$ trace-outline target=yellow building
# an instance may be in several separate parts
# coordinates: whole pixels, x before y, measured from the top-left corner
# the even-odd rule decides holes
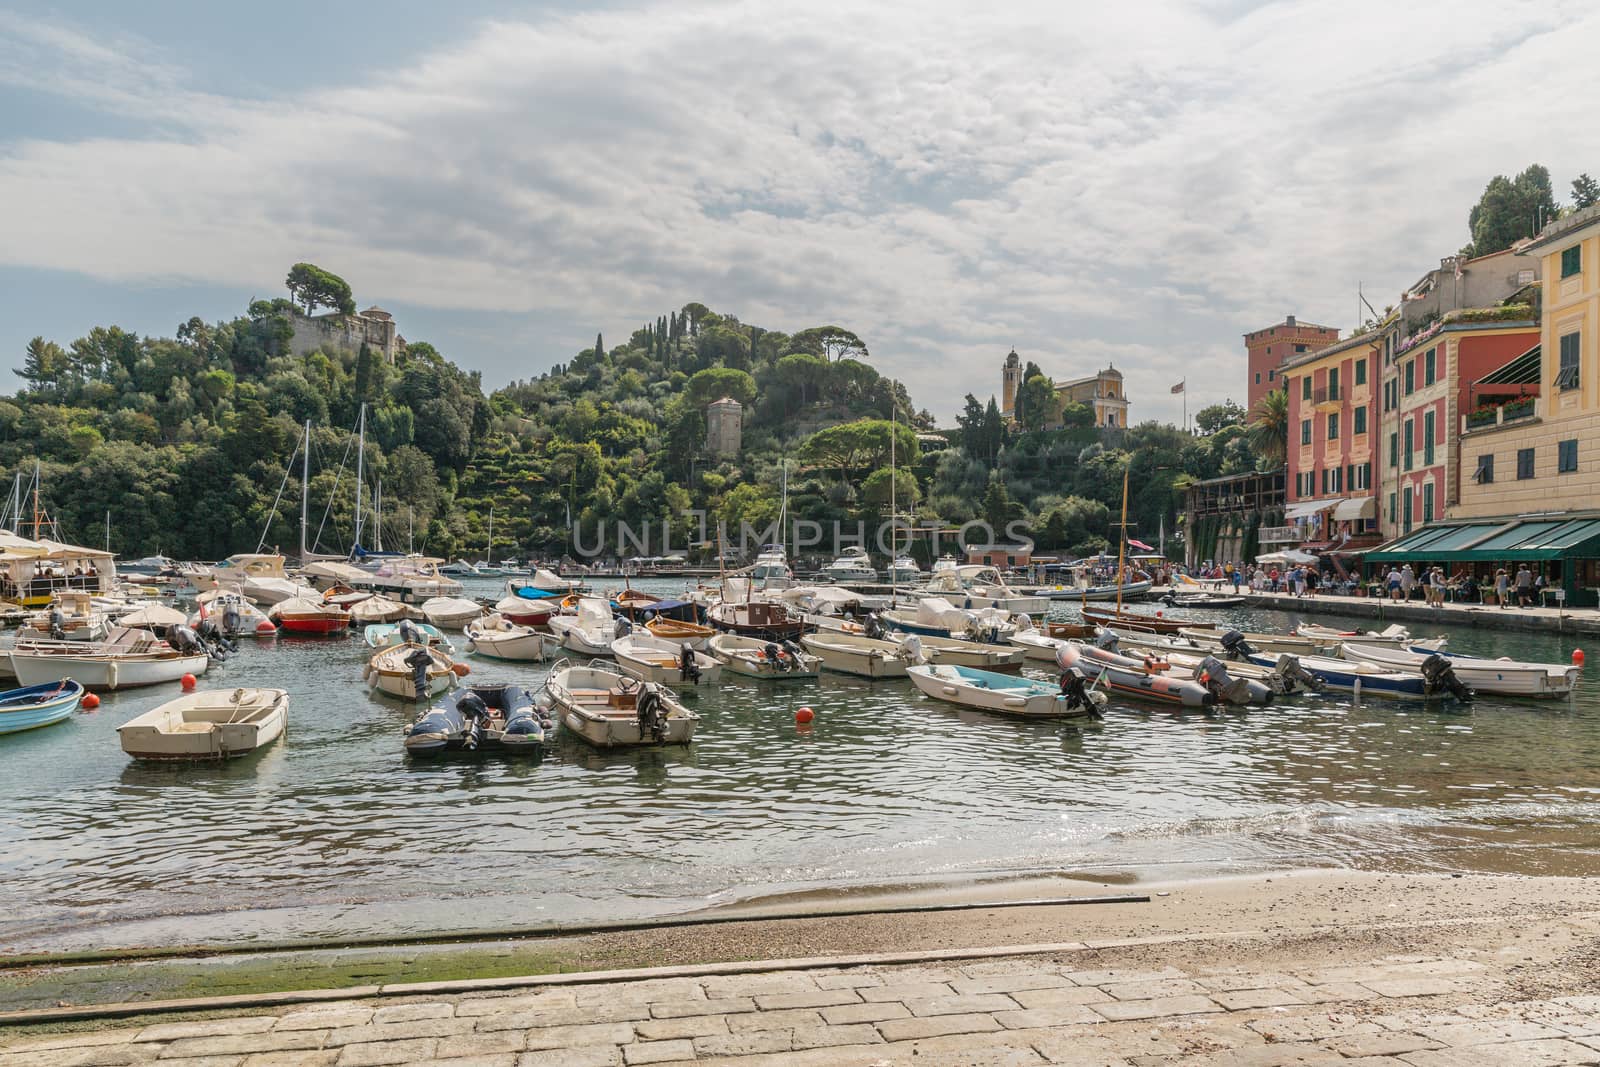
[[[1069,403],[1082,404],[1092,409],[1095,427],[1105,429],[1125,429],[1128,425],[1128,401],[1125,393],[1122,373],[1111,366],[1093,375],[1064,382],[1051,380],[1056,396],[1057,412]],[[1019,354],[1013,349],[1006,358],[1003,369],[1002,415],[1012,418],[1017,394],[1022,384],[1023,368]],[[1046,428],[1060,428],[1058,416]]]
[[[1524,251],[1542,258],[1541,373],[1534,418],[1467,431],[1460,439],[1463,475],[1458,504],[1451,509],[1451,517],[1513,516],[1544,512],[1600,509],[1600,208],[1588,208],[1550,224]]]

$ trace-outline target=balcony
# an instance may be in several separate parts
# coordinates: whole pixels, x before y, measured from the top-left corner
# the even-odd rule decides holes
[[[1314,406],[1319,409],[1326,407],[1336,407],[1341,404],[1344,396],[1343,391],[1338,388],[1330,389],[1325,387],[1313,391],[1312,400]]]
[[[1468,432],[1515,424],[1535,418],[1537,396],[1525,396],[1497,405],[1483,405],[1463,416],[1463,432]]]

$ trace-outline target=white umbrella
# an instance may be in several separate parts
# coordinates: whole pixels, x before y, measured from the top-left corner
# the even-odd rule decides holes
[[[1257,556],[1255,562],[1264,563],[1308,564],[1316,562],[1317,556],[1311,553],[1296,549],[1289,549]]]

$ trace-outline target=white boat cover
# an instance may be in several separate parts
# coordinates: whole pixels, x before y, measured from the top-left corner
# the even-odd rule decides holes
[[[579,628],[583,630],[591,630],[599,628],[610,628],[615,622],[608,602],[602,598],[585,597],[579,600],[576,612]]]
[[[918,600],[915,621],[920,625],[957,631],[964,630],[972,620],[972,614],[953,605],[947,600],[941,597],[925,597]]]

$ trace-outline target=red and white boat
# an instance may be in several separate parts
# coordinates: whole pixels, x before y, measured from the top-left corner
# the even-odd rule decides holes
[[[549,618],[560,610],[560,600],[556,598],[540,599],[535,600],[516,596],[508,595],[496,604],[494,610],[505,619],[515,625],[537,627],[547,625]]]
[[[349,624],[349,613],[342,607],[316,599],[298,597],[274,605],[269,614],[283,632],[294,634],[331,634],[345,631]]]

